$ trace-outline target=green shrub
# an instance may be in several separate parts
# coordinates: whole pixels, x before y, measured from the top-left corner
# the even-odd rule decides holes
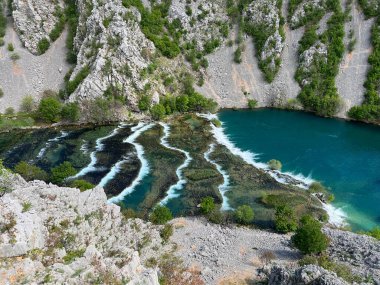
[[[309,191],[312,193],[327,193],[327,189],[319,182],[316,181],[312,183],[309,187]]]
[[[60,120],[60,116],[62,109],[62,105],[60,101],[57,98],[49,96],[49,97],[42,98],[39,104],[37,112],[37,118],[38,118],[46,122],[57,122]]]
[[[167,242],[172,235],[173,233],[173,226],[170,224],[166,224],[160,231],[160,235],[164,242]]]
[[[12,61],[16,61],[20,59],[20,55],[14,52],[15,53],[12,53],[10,57]]]
[[[0,88],[0,97],[1,99],[4,95],[4,92],[2,88]]]
[[[208,220],[213,223],[216,224],[222,224],[224,222],[225,218],[222,212],[218,209],[213,209],[207,216]]]
[[[7,48],[8,51],[13,52],[14,51],[14,47],[13,43],[8,43]]]
[[[294,232],[297,228],[297,220],[293,209],[286,205],[284,205],[276,207],[275,218],[275,227],[277,231],[281,233]]]
[[[241,54],[242,56],[242,50],[240,46],[235,50],[234,55],[234,62],[238,64],[240,64],[242,61]]]
[[[202,213],[207,215],[208,214],[212,212],[215,208],[214,198],[207,196],[209,197],[205,197],[201,200],[200,207]]]
[[[257,100],[253,99],[249,99],[248,101],[248,105],[249,109],[253,109],[256,108],[258,103]]]
[[[151,97],[147,95],[143,95],[140,99],[138,103],[138,106],[140,111],[145,111],[149,110],[151,102]]]
[[[80,109],[78,103],[71,102],[73,103],[67,103],[62,107],[61,114],[62,119],[68,121],[72,122],[76,122],[79,120],[80,116]]]
[[[29,113],[33,111],[34,111],[35,107],[35,102],[33,97],[31,96],[25,96],[22,100],[20,108],[20,111],[23,112]]]
[[[214,126],[218,127],[218,128],[222,126],[222,124],[220,120],[216,119],[212,119],[211,121]]]
[[[171,212],[170,209],[165,206],[156,206],[150,216],[150,221],[155,224],[164,224],[171,220],[173,217]]]
[[[26,212],[30,210],[32,205],[30,202],[24,202],[22,205],[22,212]]]
[[[79,249],[81,250],[77,250],[67,251],[66,257],[65,255],[63,258],[63,262],[64,260],[65,264],[69,264],[73,262],[76,258],[82,257],[85,251],[85,249]]]
[[[9,107],[5,109],[5,115],[9,116],[13,116],[15,113],[15,111],[13,107]]]
[[[24,161],[22,161],[15,165],[14,171],[22,176],[26,181],[39,180],[46,181],[48,180],[48,176],[47,172],[46,172],[40,168],[34,165],[29,164]]]
[[[246,205],[241,205],[243,206],[240,206],[236,209],[234,214],[235,216],[235,220],[240,224],[247,225],[252,223],[254,218],[254,212],[252,208],[250,206]]]
[[[300,225],[296,231],[295,235],[291,238],[294,244],[302,253],[307,254],[321,253],[328,247],[329,241],[326,235],[321,231],[322,225],[310,215],[304,215],[300,221]]]
[[[49,48],[50,47],[50,43],[48,39],[46,38],[41,39],[38,43],[37,48],[39,56],[40,55],[44,54]]]
[[[160,120],[164,118],[166,114],[166,111],[165,106],[160,103],[155,105],[150,109],[151,116],[152,115],[153,120]]]
[[[74,92],[77,88],[89,74],[90,73],[90,69],[87,65],[80,70],[74,78],[73,80],[67,82],[66,85],[66,90],[69,95]]]
[[[271,160],[267,162],[269,163],[267,163],[270,169],[273,170],[281,170],[282,166],[282,164],[279,160],[271,159]]]
[[[5,45],[5,41],[4,40],[1,36],[0,38],[0,47]],[[1,17],[1,16],[0,15],[0,17]]]
[[[92,189],[96,186],[91,183],[85,180],[79,179],[80,180],[76,180],[72,181],[70,185],[71,187],[80,189],[82,192],[88,190]]]
[[[66,161],[61,164],[51,169],[51,181],[56,184],[62,184],[65,180],[67,178],[75,175],[77,172],[70,162]]]

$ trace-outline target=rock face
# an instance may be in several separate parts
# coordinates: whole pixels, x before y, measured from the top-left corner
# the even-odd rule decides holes
[[[64,2],[61,0],[55,1],[33,0],[14,0],[12,3],[13,10],[12,14],[14,21],[14,26],[22,42],[27,49],[34,54],[38,54],[38,44],[41,39],[50,39],[49,35],[59,21],[59,16],[62,12],[64,8]]]
[[[334,273],[326,270],[318,266],[314,265],[307,265],[294,270],[290,270],[283,267],[277,266],[273,266],[270,271],[268,281],[268,285],[347,285],[349,284],[340,278]]]
[[[151,56],[155,53],[155,48],[152,42],[147,39],[140,29],[139,22],[141,19],[140,15],[136,8],[125,9],[120,0],[108,1],[104,4],[97,1],[86,0],[82,0],[78,2],[79,15],[80,13],[79,24],[75,41],[75,47],[78,52],[78,63],[73,72],[70,79],[73,80],[84,68],[89,68],[90,70],[88,75],[70,97],[70,101],[92,99],[103,96],[108,89],[114,95],[120,94],[126,95],[129,104],[132,108],[136,107],[138,99],[137,92],[143,90],[147,80],[142,78],[140,72],[149,65]]]
[[[377,284],[380,284],[380,241],[368,236],[355,234],[347,231],[333,230],[325,227],[324,232],[330,237],[331,243],[328,249],[328,254],[333,260],[341,262],[351,267],[353,272],[364,277],[371,276]]]
[[[302,25],[303,20],[304,22],[308,16],[317,11],[324,11],[325,0],[304,0],[296,9],[291,17],[290,22],[290,23],[292,27],[297,27],[301,25]]]
[[[106,196],[102,188],[97,188],[82,193],[78,189],[64,188],[38,181],[27,183],[21,180],[14,188],[13,192],[3,195],[0,199],[0,274],[2,281],[21,283],[43,282],[53,284],[90,284],[97,281],[115,284],[121,280],[129,280],[131,284],[150,284],[158,285],[157,269],[146,269],[141,262],[160,253],[162,246],[158,227],[137,219],[124,220],[118,206],[107,204]]]

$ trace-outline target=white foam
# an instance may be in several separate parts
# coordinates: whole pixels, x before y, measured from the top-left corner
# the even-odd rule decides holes
[[[51,146],[53,142],[57,142],[61,140],[63,138],[67,137],[69,134],[69,132],[61,131],[60,135],[54,138],[50,139],[46,142],[45,147],[40,150],[36,158],[37,159],[41,159],[44,155],[49,147]]]
[[[210,158],[210,154],[214,151],[215,147],[215,144],[211,144],[207,152],[204,153],[204,158],[209,162],[215,166],[219,172],[223,177],[224,183],[218,186],[218,188],[220,193],[222,197],[222,205],[221,210],[225,211],[230,210],[232,209],[228,201],[228,196],[227,198],[226,193],[229,189],[230,182],[230,178],[226,171],[223,170],[222,167]]]
[[[79,177],[83,176],[91,172],[93,172],[99,170],[95,166],[97,162],[97,158],[96,156],[97,152],[102,151],[104,148],[103,141],[116,135],[121,127],[121,125],[117,127],[108,135],[97,139],[96,142],[95,150],[91,152],[90,157],[91,161],[90,162],[87,166],[83,168],[75,175],[68,178],[69,179],[75,179]]]
[[[298,182],[296,186],[306,189],[316,180],[312,179],[310,174],[307,178],[301,174],[296,174],[288,172],[282,172],[269,169],[267,164],[255,161],[255,157],[258,155],[248,151],[244,151],[237,147],[235,145],[228,137],[225,133],[223,127],[224,123],[221,121],[222,127],[216,127],[211,121],[213,119],[220,120],[216,114],[196,114],[199,116],[205,118],[209,120],[213,135],[216,140],[219,144],[223,145],[233,154],[242,158],[245,162],[254,166],[255,167],[263,170],[273,177],[277,181],[284,184],[289,184],[285,177],[287,176]],[[342,209],[336,208],[330,204],[326,204],[322,203],[323,207],[329,215],[329,222],[337,226],[345,225],[345,218],[346,216]]]
[[[137,155],[141,163],[141,166],[138,174],[131,184],[131,185],[126,188],[117,196],[113,197],[108,200],[109,203],[115,203],[119,202],[124,199],[124,197],[128,195],[134,191],[136,186],[138,186],[146,175],[148,175],[150,170],[148,162],[144,156],[144,150],[142,146],[135,141],[141,134],[154,126],[154,123],[147,124],[140,122],[139,124],[131,129],[133,133],[126,139],[123,141],[134,145],[137,152]]]
[[[343,208],[337,208],[331,205],[332,204],[327,204],[323,203],[323,208],[327,213],[329,217],[329,221],[328,222],[333,225],[339,227],[339,226],[343,226],[347,224],[346,221],[347,216],[342,209]]]
[[[167,140],[170,135],[170,128],[167,124],[163,123],[159,123],[163,127],[164,133],[164,134],[161,138],[161,144],[167,148],[176,151],[183,153],[186,157],[184,163],[179,166],[176,171],[176,174],[178,178],[178,180],[176,184],[170,186],[170,187],[166,193],[166,196],[158,203],[162,205],[166,205],[168,201],[174,198],[176,198],[180,196],[178,192],[180,190],[182,190],[187,181],[186,180],[183,176],[183,169],[187,167],[191,163],[192,159],[190,155],[187,151],[171,146],[167,141]]]
[[[116,175],[120,172],[121,168],[122,165],[128,161],[128,160],[126,157],[125,159],[118,161],[102,179],[98,185],[97,186],[104,188],[110,181],[114,179]]]

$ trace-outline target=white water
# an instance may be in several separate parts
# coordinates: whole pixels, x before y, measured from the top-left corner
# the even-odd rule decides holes
[[[148,162],[144,156],[144,150],[142,146],[135,141],[141,134],[154,126],[154,123],[147,124],[140,122],[139,124],[131,129],[133,133],[126,139],[123,141],[128,143],[133,144],[137,152],[137,155],[141,163],[141,166],[138,174],[134,181],[117,196],[113,197],[108,200],[109,203],[115,203],[119,202],[125,198],[128,195],[134,191],[136,186],[138,186],[146,175],[148,175],[150,170]]]
[[[111,180],[113,180],[116,175],[120,172],[121,168],[122,165],[128,161],[128,158],[124,158],[116,163],[106,175],[105,175],[97,186],[104,188]]]
[[[49,147],[51,146],[53,142],[57,142],[63,138],[67,137],[69,134],[68,132],[62,131],[61,132],[60,136],[58,136],[54,138],[50,139],[46,142],[45,147],[40,150],[36,158],[37,159],[41,159],[44,155]]]
[[[167,140],[170,135],[170,128],[167,124],[161,123],[160,124],[163,128],[164,132],[164,136],[161,137],[161,144],[167,148],[176,151],[183,153],[186,157],[184,163],[179,166],[176,171],[176,174],[178,178],[177,184],[171,185],[166,194],[165,198],[162,199],[159,203],[159,204],[164,205],[171,199],[179,197],[178,191],[183,189],[183,187],[186,183],[187,182],[185,178],[183,176],[183,169],[187,167],[189,167],[188,166],[192,160],[191,156],[190,156],[189,152],[183,150],[172,146],[169,144]]]
[[[254,161],[257,155],[249,151],[244,151],[237,147],[235,145],[224,132],[223,123],[221,127],[216,127],[210,120],[214,119],[220,120],[216,114],[198,114],[198,116],[205,118],[209,120],[213,135],[216,140],[219,144],[223,145],[233,154],[242,158],[246,163],[250,164],[255,167],[263,170],[273,177],[277,181],[284,184],[288,184],[286,180],[282,175],[286,175],[290,177],[299,182],[297,186],[307,189],[314,181],[309,174],[308,178],[301,174],[295,174],[288,172],[283,172],[270,170],[267,164],[260,162]],[[329,223],[337,226],[341,226],[345,225],[345,219],[346,215],[341,208],[336,208],[330,204],[326,204],[322,203],[323,207],[329,215]]]
[[[95,166],[97,162],[97,158],[96,156],[97,152],[102,151],[104,148],[103,141],[114,136],[118,133],[119,129],[123,127],[121,125],[117,127],[108,135],[97,139],[96,142],[95,150],[91,152],[90,157],[91,160],[89,164],[78,172],[77,174],[73,176],[68,178],[69,179],[75,179],[79,177],[83,176],[91,172],[97,171],[98,170]]]
[[[228,198],[226,195],[226,193],[229,189],[230,180],[229,176],[226,171],[223,170],[222,167],[210,158],[211,153],[213,152],[215,148],[215,144],[211,144],[209,150],[205,153],[204,154],[204,158],[209,162],[215,166],[219,172],[223,177],[224,183],[218,186],[218,188],[220,193],[222,197],[222,205],[221,210],[226,211],[226,210],[230,210],[232,209],[230,205],[229,206]]]

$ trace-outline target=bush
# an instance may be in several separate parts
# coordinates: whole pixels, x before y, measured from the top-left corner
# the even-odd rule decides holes
[[[1,99],[4,95],[4,92],[2,88],[0,88],[0,97]]]
[[[33,111],[35,108],[35,102],[33,97],[31,96],[25,96],[22,100],[20,108],[20,111],[23,112],[29,113]]]
[[[89,74],[90,73],[90,69],[87,65],[80,70],[74,78],[73,80],[67,82],[66,85],[66,91],[68,95],[72,94],[83,81]]]
[[[224,222],[225,221],[225,217],[223,213],[218,209],[214,209],[214,210],[210,212],[207,216],[208,220],[213,223],[216,224],[220,224]]]
[[[62,108],[61,115],[62,119],[72,122],[76,122],[79,120],[80,116],[80,111],[78,103],[66,103]]]
[[[248,105],[249,109],[253,109],[256,108],[258,103],[257,100],[251,99],[248,100]]]
[[[214,198],[210,197],[206,197],[201,200],[200,207],[202,213],[207,215],[208,214],[212,212],[215,208]]]
[[[8,43],[7,48],[8,51],[13,52],[14,50],[14,45],[12,43]]]
[[[243,206],[239,206],[235,211],[235,214],[234,214],[236,222],[240,224],[246,225],[251,224],[254,218],[254,212],[252,208],[250,206],[246,205],[241,205]]]
[[[80,189],[81,191],[85,191],[91,189],[92,189],[96,186],[91,183],[85,180],[83,180],[79,179],[81,180],[76,180],[72,181],[70,185],[71,187]]]
[[[173,217],[171,212],[170,209],[165,206],[157,206],[153,211],[151,215],[150,216],[150,221],[155,224],[164,224],[171,220]]]
[[[5,109],[5,115],[12,116],[15,114],[15,111],[13,107],[9,107]]]
[[[138,103],[138,108],[139,106],[140,111],[146,111],[150,108],[151,100],[150,96],[146,95],[145,95],[141,97]]]
[[[10,57],[12,61],[16,61],[20,59],[20,55],[14,52],[15,53],[12,53]]]
[[[49,48],[50,47],[50,43],[48,39],[46,38],[41,39],[38,43],[37,48],[37,50],[39,55],[41,55],[45,53]]]
[[[282,166],[282,163],[278,160],[273,159],[269,161],[267,162],[269,163],[267,163],[270,169],[273,170],[281,170]]]
[[[153,106],[150,111],[151,114],[153,119],[156,120],[160,120],[164,118],[166,114],[166,111],[165,106],[164,106],[160,103]]]
[[[65,180],[67,178],[75,175],[77,172],[70,162],[66,161],[61,164],[51,169],[51,181],[56,184],[62,184]]]
[[[327,189],[319,182],[316,181],[312,183],[309,187],[309,191],[312,193],[327,193]]]
[[[281,233],[294,232],[297,228],[297,220],[293,209],[286,205],[284,205],[276,207],[275,218],[275,227],[277,231]]]
[[[37,117],[42,120],[46,122],[57,122],[60,120],[60,116],[62,109],[62,105],[60,101],[56,98],[51,96],[43,98],[42,98],[39,104],[37,112]]]
[[[320,253],[326,249],[329,244],[329,241],[326,235],[321,231],[322,225],[310,215],[306,215],[301,218],[301,223],[295,234],[292,238],[294,244],[301,252],[305,254],[309,254]]]
[[[160,234],[160,235],[164,242],[167,242],[172,235],[173,233],[173,226],[171,224],[167,224],[161,229]]]
[[[46,181],[48,180],[48,176],[47,172],[36,166],[29,164],[24,161],[22,161],[15,165],[14,171],[22,176],[26,181],[39,180]]]
[[[67,251],[66,257],[65,255],[63,258],[63,262],[64,260],[65,264],[69,264],[75,260],[77,258],[82,257],[85,251],[84,249],[79,249],[81,250],[77,250]]]

